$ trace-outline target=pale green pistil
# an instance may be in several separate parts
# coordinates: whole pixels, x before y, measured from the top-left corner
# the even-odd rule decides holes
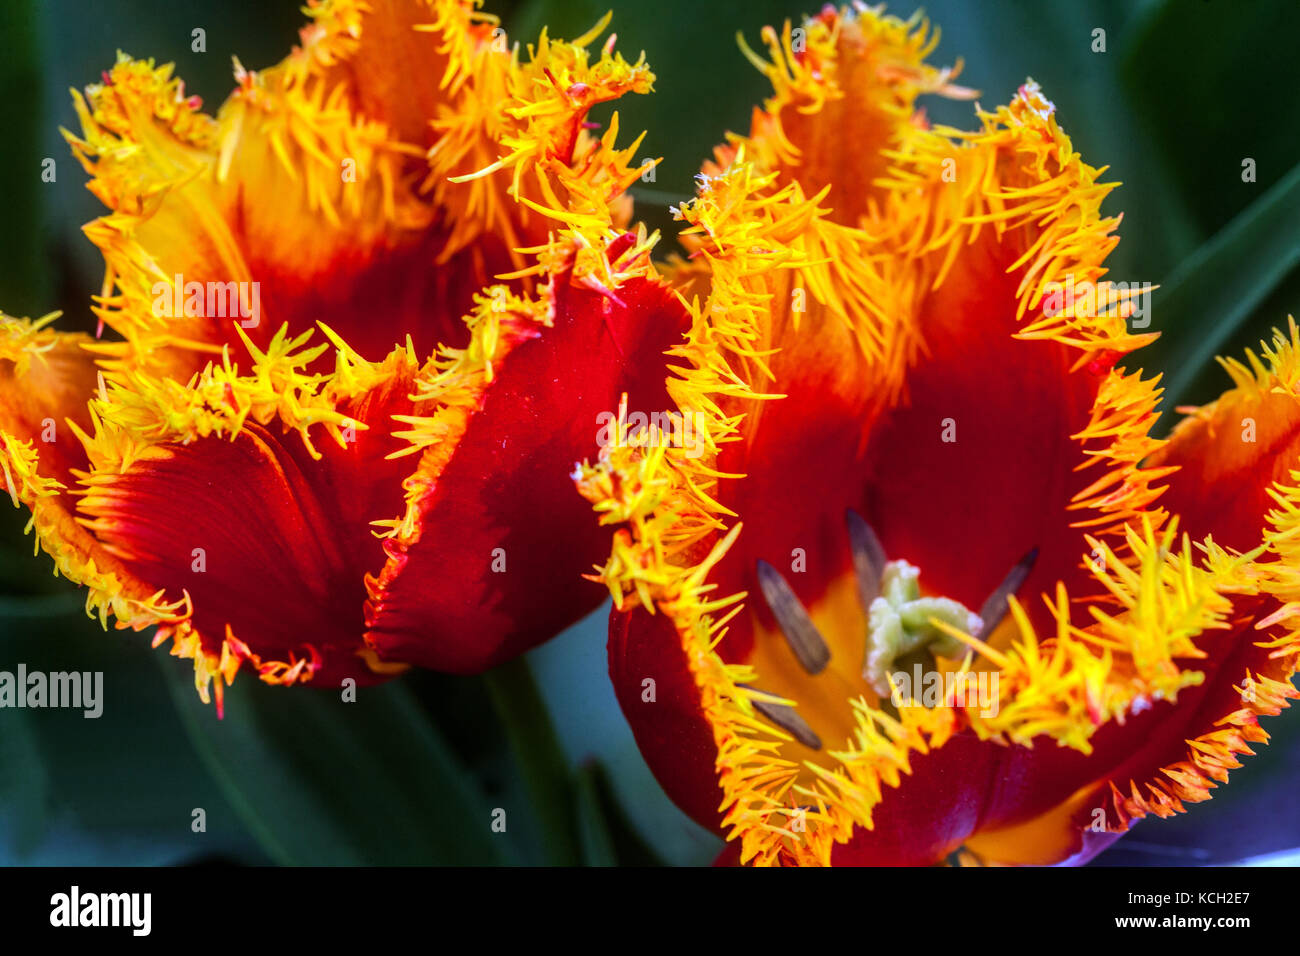
[[[930,623],[937,620],[973,636],[978,636],[982,628],[981,618],[958,602],[945,597],[922,597],[919,588],[919,569],[906,560],[887,561],[881,576],[880,596],[874,599],[869,610],[867,652],[862,675],[877,693],[887,699],[891,694],[889,678],[897,659],[920,650],[928,650],[931,654],[960,659],[966,652],[967,646]]]

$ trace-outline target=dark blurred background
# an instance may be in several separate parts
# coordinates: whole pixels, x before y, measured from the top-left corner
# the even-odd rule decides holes
[[[42,864],[464,862],[707,863],[721,846],[667,802],[635,750],[605,676],[603,610],[518,664],[478,679],[419,673],[362,694],[344,713],[334,695],[278,691],[243,675],[228,692],[225,721],[196,700],[189,664],[148,648],[147,636],[103,630],[84,616],[81,596],[32,553],[23,513],[0,514],[0,669],[103,670],[107,703],[101,719],[85,721],[77,711],[7,710],[0,728],[0,862]],[[1252,346],[1300,304],[1300,98],[1294,61],[1300,38],[1300,3],[1217,0],[937,0],[923,6],[943,34],[931,63],[966,62],[961,79],[989,109],[1006,102],[1027,76],[1039,80],[1082,156],[1120,183],[1106,209],[1125,215],[1109,278],[1157,283],[1148,366],[1165,372],[1170,406],[1213,399],[1227,382],[1211,357]],[[90,328],[89,298],[102,284],[102,261],[79,227],[102,212],[57,130],[77,127],[67,88],[97,81],[118,50],[173,63],[212,112],[231,90],[231,55],[253,69],[273,64],[295,43],[303,18],[293,0],[5,0],[0,7],[0,174],[6,214],[0,236],[0,308],[12,316],[64,311],[63,327]],[[625,56],[643,49],[658,77],[655,94],[617,103],[625,131],[650,130],[643,153],[664,158],[653,183],[635,188],[639,217],[673,235],[666,207],[688,197],[700,162],[728,129],[741,130],[769,88],[736,47],[737,30],[758,50],[761,26],[816,11],[814,4],[768,0],[503,0],[486,5],[525,44],[546,24],[561,38],[583,32],[610,7]],[[1300,718],[1288,713],[1263,725],[1275,737],[1212,801],[1170,821],[1144,821],[1097,864],[1190,864],[1238,861],[1300,848]],[[972,129],[972,105],[931,99],[926,109],[939,122]],[[505,835],[459,822],[498,807],[508,810]],[[191,53],[191,30],[206,30],[206,53]],[[45,157],[56,159],[56,182],[40,180]],[[206,832],[192,832],[194,809],[205,810]],[[909,16],[918,5],[901,1],[888,12]],[[1255,182],[1242,181],[1246,158],[1255,160]]]

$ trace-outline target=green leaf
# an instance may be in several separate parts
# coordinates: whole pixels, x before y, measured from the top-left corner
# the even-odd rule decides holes
[[[507,861],[511,851],[504,835],[491,832],[492,810],[401,682],[357,690],[355,702],[343,701],[343,693],[306,687],[285,689],[262,685],[245,674],[226,690],[224,719],[197,700],[191,681],[182,678],[174,660],[165,662],[176,708],[202,759],[268,855],[277,863],[316,865],[363,864],[496,864]]]
[[[578,770],[577,781],[578,817],[583,861],[585,865],[597,867],[610,867],[618,864],[614,840],[601,798],[598,766],[590,764]]]
[[[27,857],[35,851],[44,837],[48,823],[48,807],[50,792],[48,776],[40,755],[40,747],[28,712],[16,711],[5,715],[4,729],[0,736],[0,807],[4,807],[6,822],[13,832],[6,834],[0,828],[0,840],[8,838],[18,858]]]
[[[1300,264],[1300,164],[1182,264],[1154,295],[1152,315],[1165,335],[1139,354],[1143,360],[1167,371],[1165,412],[1193,397],[1189,388],[1233,334],[1251,319],[1262,302]],[[1266,317],[1275,324],[1279,317]]]
[[[589,760],[577,770],[577,785],[580,829],[582,837],[584,863],[593,866],[630,865],[635,866],[661,866],[665,864],[642,838],[626,815],[613,791],[610,777],[604,765],[597,760]]]
[[[529,661],[575,776],[583,771],[595,780],[605,827],[611,832],[617,860],[623,865],[708,865],[723,846],[717,836],[691,820],[668,798],[644,761],[614,693],[604,648],[607,638],[610,606],[608,602],[559,636],[528,653]]]
[[[6,266],[0,273],[0,310],[16,315],[39,315],[49,311],[47,264],[44,245],[43,215],[47,192],[57,186],[43,182],[41,120],[43,104],[37,5],[31,0],[9,0],[0,6],[0,36],[4,36],[4,56],[0,58],[0,126],[5,132],[5,148],[0,151],[0,180],[6,184],[5,227],[0,233],[0,259]],[[63,165],[69,174],[72,164]]]
[[[0,714],[0,855],[19,863],[50,865],[159,865],[216,857],[254,863],[264,860],[196,758],[175,719],[172,703],[156,662],[161,652],[151,650],[143,634],[104,631],[84,614],[84,597],[62,582],[63,593],[43,598],[0,598],[0,669],[14,673],[21,663],[30,672],[99,672],[101,715],[87,718],[84,708],[4,709]],[[207,827],[201,834],[192,830],[194,808],[205,810]]]
[[[500,720],[505,729],[515,762],[521,774],[532,812],[536,819],[548,862],[555,865],[576,865],[581,857],[575,814],[575,798],[564,754],[556,737],[549,714],[532,677],[527,661],[522,657],[488,672],[484,677]]]
[[[1129,102],[1143,121],[1141,148],[1163,158],[1173,182],[1207,237],[1212,235],[1257,199],[1261,191],[1279,182],[1297,160],[1296,130],[1300,123],[1300,97],[1278,93],[1295,88],[1296,7],[1293,0],[1255,0],[1248,11],[1202,0],[1166,0],[1152,4],[1134,25],[1119,71]],[[1243,161],[1248,158],[1256,163],[1257,181],[1242,181]]]

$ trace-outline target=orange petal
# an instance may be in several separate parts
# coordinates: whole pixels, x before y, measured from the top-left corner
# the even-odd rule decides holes
[[[87,588],[86,610],[106,627],[111,613],[119,627],[138,631],[155,625],[176,633],[179,639],[188,639],[189,600],[184,594],[173,601],[137,576],[75,520],[75,477],[88,460],[80,438],[81,428],[92,420],[85,401],[94,387],[96,372],[84,335],[58,333],[46,327],[53,317],[36,322],[0,316],[0,471],[13,504],[30,510],[28,530],[34,533],[37,551],[43,550],[53,558],[55,572]],[[200,657],[196,663],[196,681],[205,689],[211,673],[210,661]]]
[[[336,329],[362,356],[375,361],[410,336],[420,355],[464,332],[458,318],[472,306],[472,296],[500,274],[525,269],[531,262],[516,248],[548,242],[551,210],[568,209],[612,223],[623,187],[637,175],[609,139],[598,144],[579,135],[589,106],[650,85],[651,74],[606,50],[592,63],[583,45],[543,40],[527,65],[518,63],[492,19],[478,14],[469,0],[405,0],[373,7],[348,0],[312,4],[302,47],[266,71],[235,70],[238,87],[214,118],[205,116],[166,67],[124,58],[77,103],[84,133],[69,140],[93,178],[91,189],[114,211],[86,228],[108,264],[101,317],[127,340],[102,347],[121,362],[184,380],[224,343],[239,348],[242,332],[262,347],[285,324],[295,335],[321,320]],[[465,160],[478,156],[513,169],[494,177]],[[448,175],[479,172],[484,177],[469,184],[449,183]],[[192,287],[200,292],[198,315],[185,313]],[[231,291],[243,293],[238,314]],[[546,76],[568,85],[555,89]]]
[[[84,451],[66,423],[70,421],[84,427],[89,421],[86,403],[97,387],[98,370],[87,346],[93,342],[87,335],[59,332],[49,326],[57,316],[49,315],[37,321],[12,318],[0,313],[0,430],[10,442],[32,442],[39,453],[42,474],[65,487],[73,485],[72,469],[86,466]]]
[[[1037,818],[981,837],[971,847],[985,856],[1010,862],[1031,862],[1025,847],[1080,849],[1082,837],[1095,832],[1119,833],[1150,812],[1163,818],[1209,798],[1254,744],[1268,740],[1258,718],[1276,714],[1298,695],[1290,682],[1300,661],[1299,617],[1300,577],[1296,570],[1300,552],[1292,542],[1300,519],[1294,466],[1297,401],[1294,391],[1298,332],[1293,321],[1287,333],[1278,332],[1263,350],[1263,361],[1248,353],[1247,362],[1223,361],[1236,386],[1211,405],[1195,411],[1176,427],[1169,442],[1152,454],[1147,470],[1169,472],[1166,503],[1197,536],[1209,536],[1216,544],[1261,555],[1249,566],[1255,583],[1232,601],[1233,628],[1208,632],[1196,641],[1202,680],[1178,693],[1177,702],[1157,701],[1124,725],[1099,732],[1097,753],[1082,766],[1053,766],[1057,758],[1043,761],[1058,783],[1072,780],[1077,789]]]
[[[718,149],[718,166],[727,167],[739,147],[763,169],[778,172],[782,186],[796,179],[810,196],[828,187],[832,221],[857,226],[881,193],[876,183],[890,166],[890,151],[898,149],[912,131],[927,124],[915,105],[919,95],[929,93],[965,98],[975,94],[950,82],[962,68],[938,69],[924,62],[937,45],[940,37],[919,14],[905,22],[874,10],[827,7],[819,15],[801,22],[796,29],[787,20],[780,35],[770,26],[761,33],[771,60],[765,62],[740,41],[748,58],[771,80],[775,94],[754,111],[749,136],[730,135],[728,147]]]
[[[1245,360],[1220,359],[1235,385],[1214,402],[1199,409],[1183,409],[1189,413],[1172,431],[1168,444],[1151,458],[1149,468],[1176,467],[1179,471],[1170,478],[1168,502],[1183,518],[1186,527],[1199,537],[1212,533],[1219,543],[1245,551],[1258,545],[1266,514],[1276,505],[1269,491],[1279,484],[1286,484],[1300,454],[1300,334],[1293,318],[1289,320],[1287,331],[1276,331],[1270,342],[1261,343],[1261,355],[1248,351]]]

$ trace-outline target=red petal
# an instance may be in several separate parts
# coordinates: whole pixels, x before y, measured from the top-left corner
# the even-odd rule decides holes
[[[482,671],[539,643],[598,606],[603,596],[598,587],[580,578],[600,561],[609,534],[592,520],[589,505],[573,492],[570,474],[576,463],[590,456],[600,427],[598,415],[617,410],[621,393],[628,393],[630,408],[653,412],[669,408],[661,364],[644,358],[661,354],[682,333],[686,314],[671,292],[660,283],[638,278],[622,283],[614,298],[571,286],[563,275],[552,282],[554,327],[508,352],[451,458],[422,503],[424,533],[417,544],[404,553],[396,549],[374,595],[367,639],[385,657],[457,673]],[[504,552],[505,572],[493,573],[498,548]]]
[[[401,508],[405,463],[384,458],[402,445],[388,433],[388,415],[410,413],[410,370],[396,375],[379,389],[339,409],[361,425],[345,449],[330,441],[318,441],[322,458],[314,461],[296,434],[277,436],[262,426],[249,423],[233,441],[213,437],[162,447],[120,475],[97,474],[81,506],[98,538],[138,576],[175,599],[187,591],[194,602],[193,622],[209,652],[219,654],[229,626],[237,653],[245,647],[265,664],[309,660],[306,672],[317,684],[336,684],[344,676],[370,683],[378,679],[357,653],[363,651],[365,576],[382,566],[385,555],[369,523]]]
[[[718,809],[723,797],[715,770],[717,752],[711,727],[700,710],[698,690],[673,625],[664,614],[652,616],[642,609],[626,612],[611,610],[608,649],[610,677],[618,700],[644,758],[669,797],[695,821],[712,830],[719,830],[723,819]],[[653,700],[646,700],[645,680],[653,680]]]

